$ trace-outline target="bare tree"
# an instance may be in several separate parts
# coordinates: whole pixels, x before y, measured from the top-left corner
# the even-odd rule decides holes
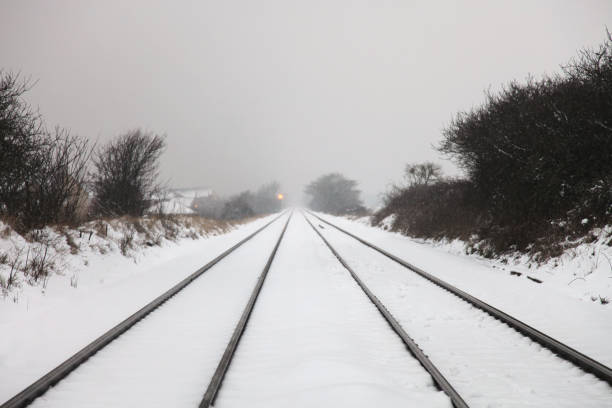
[[[87,168],[93,149],[87,140],[70,134],[66,129],[56,127],[53,133],[48,133],[42,149],[43,155],[42,166],[37,179],[30,183],[27,193],[29,197],[24,204],[27,208],[26,213],[30,215],[30,223],[40,226],[52,223],[76,223],[83,220],[87,215],[86,208],[88,199],[87,184]]]
[[[337,215],[364,211],[362,203],[359,197],[360,192],[356,187],[358,182],[345,178],[342,174],[336,173],[332,173],[322,176],[312,182],[305,188],[305,192],[311,196],[310,207],[317,211],[322,211]]]
[[[162,189],[158,181],[159,169],[159,160],[166,146],[164,137],[137,129],[127,132],[105,146],[94,158],[95,172],[93,176],[94,206],[94,212],[105,215],[142,215],[151,203],[156,194]]]
[[[21,97],[30,87],[29,81],[20,79],[18,75],[0,72],[0,215],[8,216],[18,230],[26,230],[54,223],[78,221],[78,209],[86,196],[84,187],[86,175],[86,168],[91,152],[87,141],[71,135],[67,130],[58,127],[52,133],[46,130],[39,114],[34,110]]]
[[[404,176],[408,182],[409,185],[427,185],[435,181],[439,180],[442,174],[440,166],[432,162],[423,162],[425,163],[411,164],[407,164],[405,168],[405,172]]]
[[[0,72],[0,214],[16,217],[21,212],[30,180],[34,180],[34,174],[38,172],[42,165],[43,156],[41,150],[44,131],[40,115],[31,108],[22,98],[23,94],[30,89],[30,81],[21,79],[17,74]]]

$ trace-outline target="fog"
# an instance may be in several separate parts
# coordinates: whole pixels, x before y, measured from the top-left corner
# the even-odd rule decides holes
[[[423,2],[405,1],[201,1],[161,2],[145,0],[90,2],[86,1],[4,1],[0,5],[0,70],[19,72],[37,81],[26,99],[40,110],[49,126],[58,124],[102,144],[123,131],[138,127],[167,135],[168,147],[162,159],[162,177],[175,187],[208,186],[222,194],[257,188],[262,183],[278,179],[290,203],[300,202],[304,185],[325,172],[338,171],[359,182],[368,205],[392,182],[399,181],[405,163],[432,160],[441,163],[446,174],[460,174],[432,148],[440,141],[441,131],[455,113],[481,103],[484,89],[495,89],[511,80],[554,73],[581,48],[603,42],[606,24],[612,21],[612,2],[608,1],[492,1]]]

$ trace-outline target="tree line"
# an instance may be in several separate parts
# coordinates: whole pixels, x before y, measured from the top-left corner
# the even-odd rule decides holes
[[[167,145],[163,136],[137,129],[125,132],[104,146],[97,146],[86,139],[70,133],[67,129],[59,127],[48,129],[39,113],[24,101],[23,95],[30,89],[30,82],[16,74],[0,71],[0,216],[22,232],[52,224],[76,224],[90,217],[103,216],[142,215],[154,201],[161,189],[158,179],[159,158]]]
[[[249,190],[244,191],[226,198],[222,198],[215,195],[194,198],[190,208],[199,215],[207,218],[231,220],[240,219],[262,214],[268,214],[280,211],[282,207],[282,199],[278,196],[281,190],[279,183],[274,181],[263,185],[254,193]]]
[[[487,92],[483,105],[466,112],[460,112],[443,131],[443,138],[438,150],[452,159],[465,171],[465,177],[460,179],[443,178],[439,173],[429,178],[419,176],[418,172],[432,163],[409,165],[405,174],[410,180],[406,186],[394,189],[386,196],[384,208],[375,216],[377,222],[391,214],[396,214],[394,229],[416,236],[440,238],[468,238],[475,235],[487,241],[487,251],[498,252],[517,250],[561,249],[555,242],[582,235],[592,228],[609,224],[612,216],[612,38],[608,32],[605,42],[595,49],[583,49],[570,62],[563,66],[560,74],[536,80],[531,78],[523,82],[513,81],[496,93]]]
[[[139,129],[129,130],[104,145],[99,146],[60,127],[49,130],[40,114],[24,100],[24,95],[30,88],[30,82],[15,74],[0,71],[0,217],[21,232],[54,224],[76,225],[88,219],[97,217],[140,216],[158,206],[160,215],[166,198],[165,188],[159,181],[159,163],[166,146],[165,136]],[[246,191],[227,198],[214,196],[198,198],[192,204],[192,208],[197,214],[211,218],[232,220],[279,211],[282,205],[277,195],[280,191],[280,183],[272,182],[262,186],[256,192]]]
[[[281,185],[277,182],[272,182],[262,186],[254,192],[247,190],[226,198],[222,198],[215,195],[194,198],[191,208],[198,214],[207,218],[224,219],[237,219],[262,214],[267,214],[280,211],[282,207],[282,200],[277,198]],[[330,173],[321,176],[314,180],[305,187],[304,192],[309,196],[308,207],[316,211],[320,211],[336,215],[350,215],[365,214],[367,211],[362,202],[360,196],[361,192],[357,187],[357,182],[347,178],[339,173]]]

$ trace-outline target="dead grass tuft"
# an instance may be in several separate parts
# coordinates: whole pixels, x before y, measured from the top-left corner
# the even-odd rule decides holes
[[[126,256],[128,255],[128,251],[133,248],[134,238],[134,234],[130,231],[131,232],[126,232],[122,238],[120,240],[119,245],[122,255]]]

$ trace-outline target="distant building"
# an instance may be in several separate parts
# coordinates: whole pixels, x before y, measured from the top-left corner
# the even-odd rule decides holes
[[[163,201],[158,201],[155,205],[151,207],[151,211],[153,212],[161,210],[164,214],[192,214],[196,213],[197,205],[195,205],[198,199],[209,197],[215,195],[212,189],[205,187],[193,187],[191,188],[183,188],[171,189],[167,192],[166,197],[163,197]]]

